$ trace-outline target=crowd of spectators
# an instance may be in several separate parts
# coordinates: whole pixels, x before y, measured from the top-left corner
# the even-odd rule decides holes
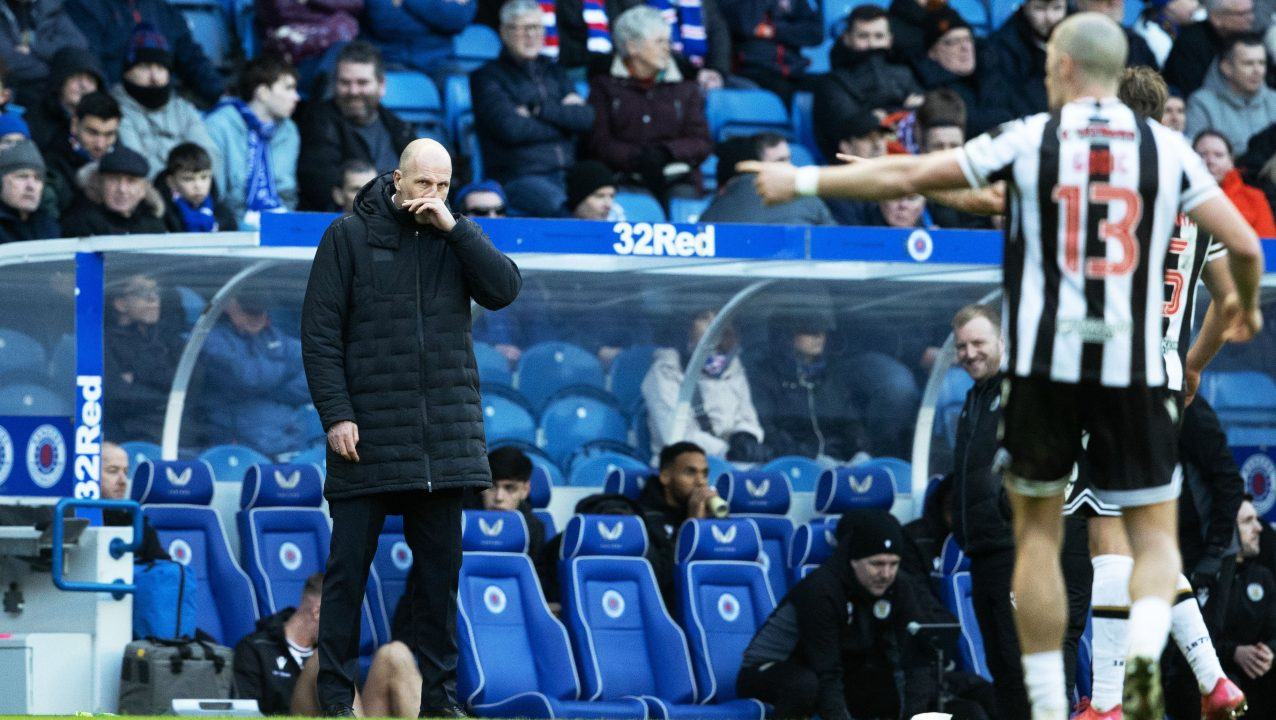
[[[346,212],[369,177],[388,171],[419,128],[386,107],[387,69],[418,70],[438,83],[468,72],[451,51],[457,36],[474,22],[499,31],[500,56],[467,73],[484,176],[459,178],[483,189],[470,200],[484,215],[624,219],[616,191],[646,191],[667,206],[672,198],[704,198],[708,221],[956,228],[989,227],[995,220],[967,215],[919,197],[884,203],[797,203],[779,210],[763,206],[733,171],[738,158],[788,159],[788,138],[767,135],[736,141],[710,136],[705,97],[719,88],[761,88],[777,94],[794,113],[810,113],[816,159],[947,149],[1015,117],[1046,110],[1044,42],[1069,11],[1095,11],[1125,20],[1124,0],[1028,0],[986,37],[948,3],[911,0],[858,6],[836,27],[825,73],[812,72],[809,56],[824,41],[826,16],[809,4],[781,0],[508,0],[263,0],[255,6],[257,58],[214,64],[175,7],[161,0],[132,0],[125,5],[89,0],[18,0],[0,7],[0,142],[7,146],[28,138],[35,144],[6,154],[10,180],[0,201],[0,242],[82,234],[255,229],[262,213],[298,210]],[[1147,0],[1128,32],[1129,63],[1161,70],[1173,91],[1165,121],[1218,157],[1218,175],[1262,234],[1276,193],[1276,81],[1266,35],[1272,8],[1249,0]],[[703,177],[702,166],[712,153],[718,156],[718,177]],[[813,95],[810,106],[792,101],[799,91]]]

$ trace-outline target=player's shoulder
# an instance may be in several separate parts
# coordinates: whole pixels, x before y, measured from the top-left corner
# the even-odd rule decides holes
[[[1034,131],[1039,132],[1052,117],[1050,113],[1043,112],[1025,116],[1002,123],[986,132],[988,136],[995,139],[1003,135],[1025,135]]]

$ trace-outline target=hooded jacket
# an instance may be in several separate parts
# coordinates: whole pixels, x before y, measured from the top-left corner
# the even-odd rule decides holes
[[[257,700],[261,712],[266,715],[285,715],[289,713],[294,686],[302,668],[298,664],[290,651],[284,630],[285,623],[295,613],[295,608],[290,607],[257,621],[255,632],[244,637],[234,648],[234,697]]]
[[[221,151],[222,161],[213,165],[213,178],[219,194],[220,203],[228,209],[238,224],[242,224],[245,211],[249,166],[249,129],[238,110],[233,105],[223,105],[207,115],[204,121],[208,135]],[[286,118],[278,122],[269,142],[270,165],[277,193],[285,209],[295,210],[298,202],[297,163],[300,152],[300,138],[296,125],[291,119]]]
[[[737,66],[744,70],[793,77],[801,76],[810,62],[801,53],[801,48],[819,45],[824,37],[822,16],[810,3],[787,0],[719,0],[722,13],[729,25]],[[762,23],[770,24],[774,36],[760,39],[754,31]]]
[[[1226,41],[1215,29],[1209,20],[1203,20],[1182,27],[1174,41],[1162,71],[1164,78],[1170,86],[1179,90],[1183,97],[1188,97],[1201,88],[1212,65],[1221,52]]]
[[[1009,86],[1016,89],[1011,96],[1011,104],[1014,115],[1021,116],[1048,111],[1048,105],[1045,86],[1046,62],[1044,41],[1039,40],[1026,17],[1026,6],[1022,6],[989,39],[990,52],[996,59],[1001,76]]]
[[[756,667],[771,662],[794,662],[812,670],[818,679],[818,716],[824,720],[849,720],[853,717],[910,717],[925,710],[935,697],[934,668],[926,657],[912,648],[906,628],[910,621],[930,622],[931,615],[916,595],[916,586],[901,573],[882,597],[874,597],[855,577],[844,542],[829,559],[791,589],[756,634],[743,653],[742,667]]]
[[[397,491],[490,486],[476,364],[471,339],[471,301],[495,311],[513,302],[523,284],[517,266],[494,247],[477,223],[460,216],[450,233],[417,223],[412,215],[393,204],[394,185],[389,172],[364,187],[356,198],[353,214],[334,221],[325,232],[315,256],[302,309],[302,356],[311,396],[325,430],[342,421],[353,421],[359,427],[359,463],[348,461],[328,449],[325,496],[331,500]]]
[[[1224,135],[1232,145],[1234,155],[1239,156],[1245,155],[1250,138],[1271,126],[1276,115],[1276,92],[1264,83],[1253,97],[1246,97],[1234,90],[1215,66],[1208,74],[1201,88],[1190,97],[1187,104],[1185,135],[1190,138],[1207,129],[1214,130]]]
[[[968,555],[975,557],[1013,548],[1013,538],[1008,500],[998,474],[993,471],[994,459],[998,446],[997,435],[1002,416],[1001,387],[1004,374],[1000,373],[974,385],[968,392],[959,418],[954,452],[953,533],[958,543]]]
[[[164,105],[154,111],[143,106],[127,93],[122,86],[117,86],[111,93],[120,105],[122,115],[117,143],[138,152],[147,160],[149,168],[149,178],[153,178],[166,168],[169,151],[183,142],[193,142],[204,148],[211,155],[213,167],[221,165],[221,150],[209,134],[199,111],[188,101],[174,93]]]
[[[296,176],[299,182],[301,210],[327,210],[332,203],[331,189],[340,183],[340,169],[343,162],[357,159],[375,163],[367,144],[357,130],[341,113],[333,100],[325,100],[304,105],[297,115],[297,123],[302,143],[306,150],[298,159]],[[412,128],[384,105],[378,107],[377,114],[389,134],[395,155],[399,155],[416,136]]]
[[[212,104],[226,89],[221,75],[192,35],[184,17],[177,6],[165,0],[113,0],[107,3],[96,0],[67,0],[66,9],[89,43],[89,47],[101,61],[108,83],[116,83],[121,80],[134,26],[140,21],[153,24],[166,39],[173,55],[173,69],[183,87],[197,95],[204,102]]]
[[[1243,500],[1245,487],[1216,412],[1205,398],[1199,395],[1184,409],[1178,444],[1183,475],[1181,500],[1178,504],[1179,541],[1183,566],[1189,577],[1202,559],[1235,556],[1234,539],[1237,513]]]
[[[861,420],[852,400],[852,389],[847,381],[848,374],[841,368],[827,366],[804,371],[792,353],[776,353],[754,374],[753,395],[770,450],[776,455],[796,455],[813,458],[825,456],[848,462],[857,452],[869,446]]]
[[[562,174],[574,162],[576,143],[593,125],[596,109],[588,104],[564,105],[562,99],[575,91],[562,68],[547,58],[539,57],[527,62],[518,61],[505,51],[498,58],[485,64],[470,76],[471,92],[479,138],[482,144],[487,176],[503,183],[525,176]],[[517,111],[519,107],[528,109],[531,116],[524,116]]]
[[[19,102],[29,106],[35,104],[44,92],[51,73],[50,63],[55,53],[66,47],[87,48],[88,42],[64,9],[61,0],[34,0],[28,3],[19,3],[29,7],[29,19],[24,23],[16,14],[8,2],[0,3],[0,56],[7,68],[5,82],[14,88]],[[17,47],[24,44],[29,48],[29,52],[18,52]],[[30,28],[29,32],[23,29],[24,24]]]
[[[1232,168],[1219,184],[1224,193],[1260,237],[1267,238],[1276,237],[1276,221],[1273,217],[1273,212],[1263,191],[1246,184],[1242,179],[1239,170]]]
[[[66,45],[48,61],[49,69],[47,80],[47,89],[36,103],[29,106],[25,117],[30,129],[32,139],[47,159],[51,149],[62,147],[68,140],[70,133],[70,113],[62,106],[61,89],[66,80],[77,74],[86,73],[96,77],[99,88],[105,90],[107,86],[97,59],[87,48]]]
[[[949,87],[960,96],[966,105],[967,115],[967,137],[974,137],[1014,118],[1009,99],[1010,89],[996,70],[995,59],[986,51],[978,48],[975,71],[970,76],[959,76],[948,71],[923,53],[915,62],[914,70],[923,89],[927,91],[942,87]]]
[[[826,158],[834,158],[839,142],[845,136],[844,127],[847,119],[861,113],[877,109],[893,111],[903,107],[909,95],[920,94],[921,89],[908,65],[894,61],[895,56],[887,51],[857,52],[848,49],[840,41],[836,41],[831,53],[832,71],[819,82],[815,89],[812,119],[819,148]]]
[[[698,397],[693,400],[692,416],[681,438],[668,435],[668,424],[672,422],[680,387],[684,377],[684,359],[676,349],[662,348],[653,353],[652,364],[641,385],[642,394],[647,408],[653,454],[657,454],[665,445],[684,440],[698,444],[710,455],[721,457],[726,455],[731,435],[739,432],[748,433],[762,443],[765,438],[752,397],[746,371],[738,356],[733,358],[719,377],[714,378],[701,374],[698,384]]]

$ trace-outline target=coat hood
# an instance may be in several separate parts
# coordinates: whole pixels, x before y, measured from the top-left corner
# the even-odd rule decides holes
[[[108,88],[97,56],[87,49],[73,46],[69,46],[58,50],[49,61],[50,74],[49,79],[50,96],[55,102],[59,102],[61,86],[68,78],[81,73],[88,73],[96,77],[100,90],[104,91]],[[37,8],[51,2],[60,5],[59,0],[37,0]]]

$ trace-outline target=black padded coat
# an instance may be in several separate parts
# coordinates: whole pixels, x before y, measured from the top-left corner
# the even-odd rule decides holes
[[[410,214],[394,206],[391,174],[385,174],[365,187],[356,198],[354,214],[335,220],[324,234],[313,263],[302,311],[302,354],[311,396],[326,430],[342,420],[355,421],[359,432],[358,463],[347,461],[328,448],[325,496],[333,500],[397,491],[490,486],[478,378],[471,337],[471,300],[492,311],[513,302],[523,282],[516,264],[496,249],[478,225],[461,216],[451,233],[418,223]]]

